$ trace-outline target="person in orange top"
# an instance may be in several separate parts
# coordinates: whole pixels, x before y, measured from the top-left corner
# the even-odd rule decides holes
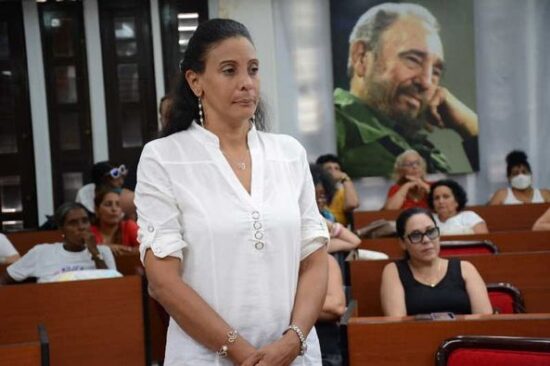
[[[389,188],[388,196],[383,208],[389,210],[404,209],[414,207],[419,207],[428,208],[428,203],[427,199],[431,183],[425,180],[426,170],[426,162],[417,151],[410,149],[400,154],[396,159],[394,166],[394,176],[396,183]]]
[[[91,228],[97,242],[109,246],[115,255],[131,252],[137,252],[139,244],[137,240],[137,233],[138,227],[135,221],[130,219],[124,221],[122,210],[120,204],[120,194],[117,190],[107,187],[100,187],[95,196],[95,206],[96,218],[95,223]]]

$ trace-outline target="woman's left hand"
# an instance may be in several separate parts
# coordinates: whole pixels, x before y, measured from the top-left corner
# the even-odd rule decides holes
[[[290,331],[276,341],[259,349],[245,360],[242,364],[242,366],[286,366],[291,364],[299,354],[300,350],[300,342],[297,336]]]

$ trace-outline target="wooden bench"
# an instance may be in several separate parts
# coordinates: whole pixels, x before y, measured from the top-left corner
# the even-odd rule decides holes
[[[445,236],[441,237],[441,241],[448,241],[477,240],[481,241],[486,240],[496,244],[500,253],[539,251],[550,251],[550,231],[510,231],[508,232],[498,232],[485,234],[450,236]],[[366,239],[361,242],[359,248],[383,252],[387,254],[392,258],[397,258],[402,257],[403,251],[400,246],[398,238],[382,238],[378,239]]]
[[[505,205],[491,206],[469,206],[464,209],[476,212],[486,221],[490,232],[501,231],[530,230],[535,222],[550,206],[547,202],[539,204]],[[377,211],[354,211],[353,216],[354,227],[358,229],[378,219],[396,220],[401,210],[381,210]]]
[[[550,314],[511,314],[509,315],[473,315],[457,316],[457,320],[443,321],[424,321],[414,320],[414,317],[397,317],[351,318],[348,323],[348,344],[350,365],[355,366],[369,365],[384,366],[400,366],[404,365],[425,366],[433,366],[435,362],[435,354],[439,346],[445,339],[459,335],[490,335],[536,337],[550,337]]]
[[[36,366],[42,366],[41,355],[41,345],[39,341],[28,341],[30,342],[25,342],[9,344],[0,344],[0,365]]]
[[[531,252],[529,253],[512,253],[496,255],[480,255],[463,257],[463,259],[470,261],[478,270],[486,283],[499,282],[507,282],[519,288],[523,295],[527,312],[541,311],[550,313],[550,252]],[[358,301],[358,316],[378,316],[383,315],[380,302],[380,286],[383,267],[392,260],[371,261],[353,260],[349,261],[351,280],[352,297]]]
[[[128,276],[123,278],[43,284],[34,284],[16,285],[0,287],[0,312],[7,315],[2,318],[0,336],[0,344],[26,342],[32,335],[29,330],[36,329],[36,324],[43,323],[48,330],[51,364],[58,366],[71,365],[91,366],[143,365],[147,364],[146,351],[144,314],[143,279],[139,276]]]
[[[28,252],[31,248],[38,244],[62,242],[63,240],[61,232],[57,230],[53,230],[49,231],[23,231],[8,233],[6,235],[7,237],[17,250],[21,256]]]

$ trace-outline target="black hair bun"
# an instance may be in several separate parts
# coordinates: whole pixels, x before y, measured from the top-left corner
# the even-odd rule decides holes
[[[506,161],[508,166],[527,165],[527,156],[523,151],[517,150],[515,150],[511,152],[506,156]]]

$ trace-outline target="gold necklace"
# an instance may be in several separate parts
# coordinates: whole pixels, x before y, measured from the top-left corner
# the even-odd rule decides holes
[[[233,158],[227,153],[223,150],[221,150],[224,155],[228,161],[232,162],[237,168],[244,171],[247,167],[246,161],[244,160],[238,160]],[[247,148],[247,153],[248,151],[248,146]]]
[[[420,282],[433,288],[437,285],[441,271],[442,261],[439,257],[438,262],[438,266],[437,270],[435,274],[435,280],[430,279],[433,278],[434,277],[430,276],[431,278],[427,279],[426,277],[417,272],[416,274],[421,280]]]

